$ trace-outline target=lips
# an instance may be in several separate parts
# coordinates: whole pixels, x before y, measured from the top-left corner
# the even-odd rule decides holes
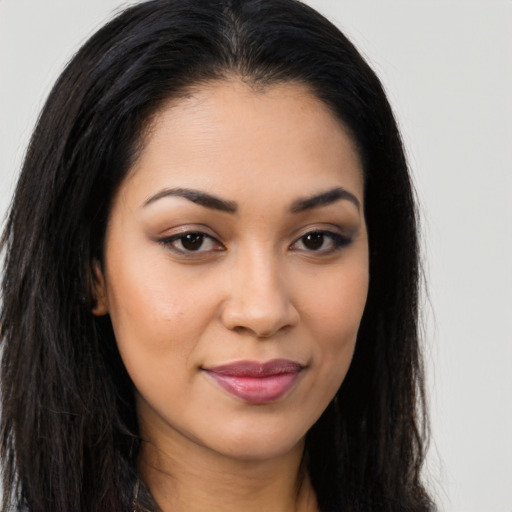
[[[285,395],[292,388],[304,367],[301,363],[284,359],[276,359],[263,363],[252,361],[240,361],[211,368],[202,368],[208,375],[227,392],[246,402],[254,404],[263,404],[273,402]]]

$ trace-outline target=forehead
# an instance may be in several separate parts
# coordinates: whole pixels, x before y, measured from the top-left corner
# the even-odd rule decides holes
[[[166,103],[155,115],[145,135],[140,153],[124,185],[132,183],[139,193],[150,193],[150,188],[169,185],[168,181],[178,181],[180,186],[213,189],[222,188],[223,195],[239,192],[241,182],[245,190],[257,193],[262,187],[279,186],[291,191],[305,185],[305,180],[320,190],[333,186],[333,181],[343,181],[362,197],[363,180],[360,160],[349,132],[325,104],[311,93],[305,85],[291,83],[284,83],[256,89],[238,80],[215,81],[191,90],[187,94]]]

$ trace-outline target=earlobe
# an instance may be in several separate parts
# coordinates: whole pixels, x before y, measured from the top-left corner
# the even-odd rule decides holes
[[[102,316],[108,314],[108,303],[106,291],[105,281],[102,270],[100,264],[96,261],[93,266],[93,275],[94,281],[93,286],[95,303],[92,309],[92,313],[96,316]]]

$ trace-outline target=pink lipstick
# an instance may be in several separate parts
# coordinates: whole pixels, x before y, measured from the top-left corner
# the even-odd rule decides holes
[[[252,361],[240,361],[211,368],[204,368],[204,371],[226,391],[246,402],[254,404],[263,404],[275,401],[285,395],[292,387],[304,366],[296,362],[284,359],[276,359],[263,363]]]

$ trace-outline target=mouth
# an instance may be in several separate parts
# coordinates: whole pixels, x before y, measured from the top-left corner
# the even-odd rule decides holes
[[[264,404],[273,402],[284,396],[293,386],[305,366],[297,362],[284,359],[275,359],[263,363],[255,361],[241,361],[210,368],[202,368],[217,384],[227,392],[248,403],[255,404]]]

